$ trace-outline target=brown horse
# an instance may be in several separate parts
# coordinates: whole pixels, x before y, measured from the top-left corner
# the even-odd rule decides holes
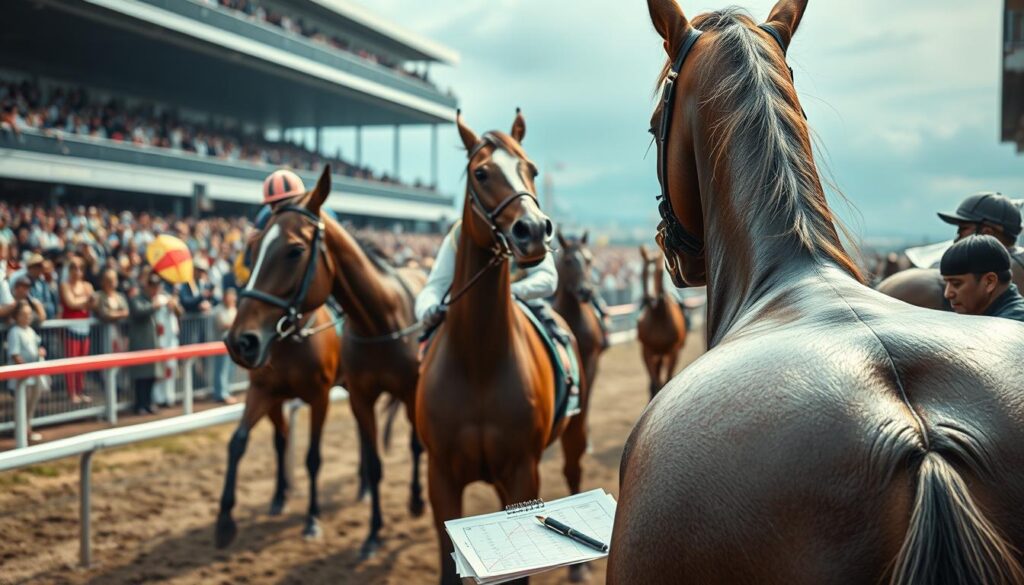
[[[326,167],[315,188],[292,204],[277,207],[263,231],[253,243],[255,264],[226,343],[237,362],[246,367],[261,367],[266,363],[273,340],[302,329],[302,314],[334,297],[346,314],[340,358],[350,405],[358,424],[361,449],[360,475],[369,487],[372,502],[370,532],[360,551],[364,558],[373,554],[380,544],[379,531],[383,524],[379,488],[382,472],[378,448],[374,405],[381,394],[387,392],[404,404],[411,423],[414,419],[414,396],[418,375],[418,355],[414,333],[419,330],[413,315],[413,299],[426,281],[421,271],[392,268],[376,255],[366,251],[339,224],[319,212],[330,191],[330,172]],[[411,440],[413,459],[410,510],[416,516],[424,511],[419,472],[421,446],[413,429]],[[319,466],[319,453],[311,454],[306,463],[312,471]],[[316,526],[316,514],[311,510],[309,525]]]
[[[519,266],[528,267],[544,261],[553,226],[539,208],[534,187],[535,168],[520,145],[526,130],[524,117],[518,113],[510,135],[493,131],[480,138],[457,116],[458,131],[468,152],[468,175],[450,308],[424,359],[417,397],[417,425],[428,454],[429,494],[440,546],[441,584],[459,584],[451,554],[453,549],[443,522],[462,516],[462,494],[467,485],[478,480],[494,484],[503,506],[538,498],[540,480],[538,466],[543,450],[561,435],[565,462],[564,473],[572,494],[579,491],[581,475],[580,459],[586,448],[586,425],[563,417],[557,426],[553,392],[555,372],[541,338],[512,298],[508,257],[513,257]],[[582,408],[586,408],[586,394],[581,395]]]
[[[577,342],[580,354],[583,371],[583,381],[589,389],[593,388],[600,356],[606,346],[605,333],[593,304],[594,294],[594,285],[591,277],[593,257],[587,245],[589,233],[585,232],[578,238],[564,236],[560,231],[557,236],[561,249],[557,265],[559,281],[557,291],[552,305],[554,309],[566,322]],[[577,419],[585,417],[585,412],[581,414]]]
[[[672,62],[665,70],[669,84],[652,118],[658,135],[663,220],[658,235],[677,284],[707,285],[709,351],[669,383],[643,414],[626,445],[621,467],[621,490],[609,563],[609,583],[793,584],[1024,584],[1019,551],[1024,544],[1024,405],[1019,389],[1024,388],[1024,324],[1002,319],[963,316],[911,307],[866,287],[840,240],[813,158],[810,136],[784,55],[805,10],[806,0],[782,0],[773,9],[764,28],[734,9],[687,19],[674,0],[648,0],[651,17]]]
[[[651,256],[642,244],[639,249],[643,260],[642,280],[643,288],[643,302],[637,325],[637,336],[642,348],[642,357],[649,376],[649,392],[652,400],[674,373],[680,352],[685,343],[687,334],[686,321],[681,306],[665,291],[662,273],[662,262],[660,254]],[[653,293],[649,290],[653,279]]]
[[[881,281],[875,288],[880,292],[889,296],[919,307],[937,310],[950,310],[944,298],[944,282],[938,270],[927,268],[911,268],[906,270],[896,272]]]
[[[231,514],[235,501],[237,468],[246,447],[250,430],[266,415],[274,425],[274,443],[277,459],[276,485],[270,507],[270,515],[279,515],[283,509],[289,488],[285,462],[289,432],[283,409],[284,402],[298,397],[311,407],[311,433],[307,460],[310,482],[309,508],[304,536],[317,537],[320,532],[316,521],[319,511],[317,492],[321,430],[328,410],[330,389],[340,381],[339,357],[342,343],[333,325],[333,314],[324,307],[319,307],[306,327],[317,333],[304,336],[298,335],[277,341],[270,345],[268,363],[249,372],[250,383],[242,418],[229,443],[227,467],[215,535],[215,543],[218,548],[227,547],[234,539],[238,530]],[[239,361],[232,352],[232,360]]]

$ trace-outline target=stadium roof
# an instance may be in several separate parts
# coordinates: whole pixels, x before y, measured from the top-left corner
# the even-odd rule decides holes
[[[296,0],[331,13],[335,18],[340,16],[343,22],[351,27],[359,34],[389,50],[392,54],[412,61],[434,61],[454,65],[458,64],[460,57],[456,51],[377,16],[367,9],[348,0]]]

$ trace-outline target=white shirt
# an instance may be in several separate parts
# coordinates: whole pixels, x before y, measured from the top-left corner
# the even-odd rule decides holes
[[[421,320],[430,309],[440,303],[453,282],[456,262],[458,228],[462,224],[457,224],[445,237],[441,244],[427,283],[416,299],[415,311],[417,319]],[[556,293],[558,278],[554,256],[550,252],[540,264],[526,270],[526,276],[510,286],[512,294],[522,300],[526,301],[550,297]]]

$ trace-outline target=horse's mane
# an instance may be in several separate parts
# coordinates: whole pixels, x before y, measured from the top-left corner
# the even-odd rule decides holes
[[[698,16],[691,22],[695,28],[715,34],[705,36],[701,42],[713,42],[714,52],[711,62],[722,65],[714,70],[708,96],[700,105],[704,106],[718,100],[726,113],[710,130],[715,140],[714,158],[732,157],[734,165],[752,170],[737,176],[738,184],[733,185],[735,192],[764,195],[745,199],[750,213],[770,214],[809,251],[827,257],[863,283],[861,271],[842,245],[837,228],[847,233],[828,205],[812,152],[809,130],[786,66],[774,42],[768,43],[755,32],[757,23],[741,9],[732,8]],[[659,77],[659,86],[672,66],[669,60]],[[705,70],[701,75],[709,76],[713,71]]]
[[[394,273],[394,268],[381,248],[376,244],[363,237],[353,237],[360,249],[368,258],[378,271],[384,274],[390,274]]]

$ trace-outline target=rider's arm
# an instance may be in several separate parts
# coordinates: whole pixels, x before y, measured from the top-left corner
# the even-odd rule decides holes
[[[422,320],[429,309],[440,303],[451,285],[454,278],[456,249],[453,237],[454,230],[448,233],[440,245],[438,253],[424,289],[417,296],[415,306],[415,312],[417,320]]]
[[[532,268],[528,269],[525,277],[511,285],[512,294],[518,298],[525,301],[547,298],[555,294],[557,287],[558,279],[556,265],[553,255],[549,253],[540,264]]]

